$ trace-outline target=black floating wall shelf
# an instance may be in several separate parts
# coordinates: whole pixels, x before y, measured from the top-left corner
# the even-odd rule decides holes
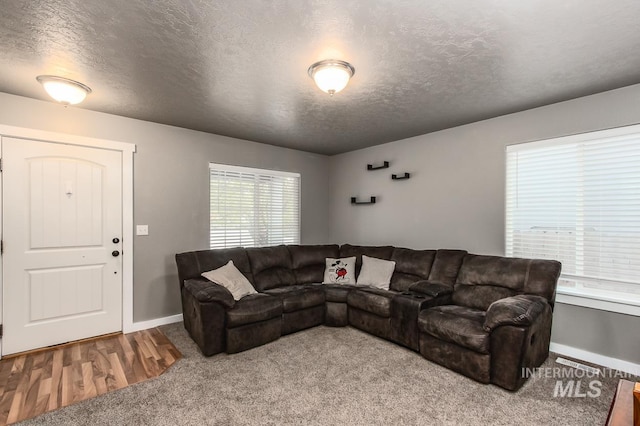
[[[370,170],[375,170],[384,169],[389,167],[389,163],[388,161],[384,161],[382,166],[375,166],[375,167],[371,164],[367,164],[367,170],[372,171]]]
[[[351,197],[351,204],[375,204],[376,202],[376,198],[375,196],[371,196],[370,199],[370,201],[357,201],[357,197]]]
[[[402,180],[409,179],[410,177],[410,173],[403,173],[405,174],[401,175],[392,174],[392,180]]]

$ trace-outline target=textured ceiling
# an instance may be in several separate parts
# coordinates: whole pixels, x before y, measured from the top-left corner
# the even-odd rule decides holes
[[[0,91],[40,99],[48,99],[35,79],[38,74],[54,74],[76,79],[90,86],[94,92],[79,107],[319,153],[336,154],[640,82],[640,1],[636,0],[433,0],[314,0],[222,0],[0,0]],[[345,90],[332,97],[318,90],[306,72],[311,63],[327,58],[347,60],[356,68],[355,76]]]

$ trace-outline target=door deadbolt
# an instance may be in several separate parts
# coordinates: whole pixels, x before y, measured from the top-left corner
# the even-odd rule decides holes
[[[116,250],[112,252],[112,256],[114,257],[118,257],[120,254],[120,252]]]
[[[113,238],[112,242],[115,244],[118,244],[120,241],[120,239],[116,237],[117,238]]]

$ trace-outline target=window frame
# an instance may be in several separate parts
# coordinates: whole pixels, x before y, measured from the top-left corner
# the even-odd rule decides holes
[[[517,151],[521,145],[527,145],[528,147],[541,148],[562,144],[579,143],[620,137],[636,135],[640,138],[640,125],[632,125],[601,130],[533,141],[528,141],[507,145],[505,151],[504,171],[505,175],[504,198],[504,208],[505,216],[503,230],[504,230],[505,256],[508,248],[508,198],[509,194],[508,175],[508,155],[510,151]],[[556,293],[556,302],[566,304],[613,312],[636,316],[640,316],[640,297],[624,298],[628,293],[621,292],[604,295],[598,295],[573,288],[558,285]]]
[[[225,164],[221,163],[209,162],[208,169],[208,187],[209,209],[209,249],[211,249],[211,176],[212,170],[224,172],[230,172],[251,174],[272,177],[277,177],[294,178],[298,180],[297,197],[297,242],[293,244],[300,244],[301,240],[302,226],[302,177],[301,173],[257,168]],[[258,245],[253,245],[249,247],[265,247]]]

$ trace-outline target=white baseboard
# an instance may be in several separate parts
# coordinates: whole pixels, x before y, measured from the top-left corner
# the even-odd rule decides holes
[[[550,347],[550,351],[557,353],[557,354],[596,364],[601,366],[617,370],[634,375],[640,375],[640,365],[627,361],[599,354],[557,343],[551,342]]]
[[[144,321],[139,322],[135,322],[129,327],[123,330],[123,333],[129,333],[156,327],[158,326],[170,324],[183,321],[183,314],[178,314],[176,315]]]

